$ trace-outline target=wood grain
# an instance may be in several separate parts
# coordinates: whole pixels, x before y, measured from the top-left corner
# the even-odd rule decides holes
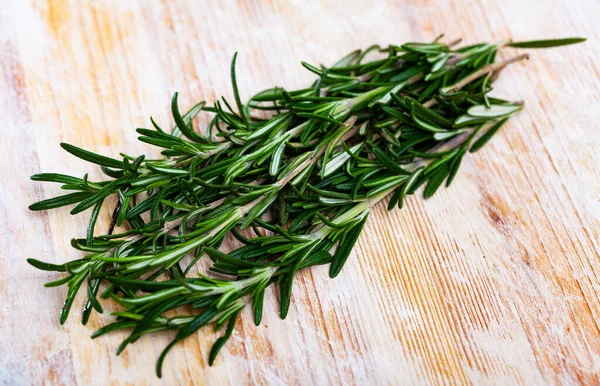
[[[147,1],[5,0],[0,3],[0,115],[4,123],[0,140],[0,343],[0,383],[8,385],[51,384],[275,384],[600,384],[600,118],[600,31],[597,26],[600,2],[594,0],[402,1],[205,1]],[[28,176],[41,170],[82,174],[91,170],[58,148],[62,140],[109,155],[145,153],[149,148],[137,143],[134,128],[148,125],[150,114],[164,124],[169,124],[168,104],[173,92],[180,91],[182,106],[231,94],[227,67],[234,51],[239,51],[238,77],[243,96],[273,85],[300,87],[313,79],[298,62],[329,63],[350,50],[368,45],[430,40],[443,31],[449,38],[462,37],[468,42],[586,35],[586,44],[532,53],[532,59],[504,71],[496,86],[497,94],[526,101],[526,107],[485,149],[466,159],[452,187],[425,201],[416,196],[408,200],[404,210],[387,212],[382,204],[375,209],[346,267],[336,280],[329,280],[323,268],[302,273],[296,283],[289,318],[283,322],[276,314],[277,295],[267,293],[263,326],[256,328],[247,312],[214,368],[207,367],[207,354],[216,333],[208,329],[185,341],[169,354],[162,382],[154,376],[154,362],[169,336],[142,339],[117,358],[113,353],[124,335],[115,334],[90,341],[89,334],[111,316],[94,316],[87,327],[79,325],[77,311],[63,327],[57,321],[65,289],[44,289],[41,284],[58,276],[30,268],[24,260],[29,256],[62,263],[79,255],[69,247],[70,237],[81,236],[86,216],[70,217],[67,210],[30,214],[27,204],[57,194],[58,188],[29,181]],[[98,226],[107,227],[109,214],[102,214]]]

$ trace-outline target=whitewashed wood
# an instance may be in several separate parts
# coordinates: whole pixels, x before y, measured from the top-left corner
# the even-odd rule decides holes
[[[57,187],[29,182],[28,176],[41,170],[83,174],[91,169],[59,149],[61,140],[107,154],[146,152],[148,148],[137,143],[134,128],[147,125],[150,114],[167,125],[170,94],[179,90],[185,107],[199,100],[231,95],[227,66],[234,51],[239,51],[239,81],[243,96],[273,85],[299,87],[313,79],[298,62],[329,63],[350,50],[368,45],[430,40],[441,32],[473,42],[484,40],[526,39],[577,35],[590,38],[584,45],[532,53],[531,61],[505,70],[497,84],[497,94],[526,101],[526,108],[484,149],[466,160],[452,187],[425,201],[418,197],[409,198],[403,211],[386,212],[382,204],[375,209],[346,267],[336,280],[328,280],[325,268],[303,272],[297,281],[288,320],[282,321],[276,316],[277,294],[267,293],[263,326],[256,328],[247,312],[213,368],[206,366],[207,354],[216,333],[206,329],[174,349],[165,363],[165,384],[599,384],[600,367],[600,247],[600,144],[599,1],[533,0],[467,1],[280,1],[79,1],[3,0],[0,4],[0,116],[3,124],[0,139],[0,383],[11,385],[46,384],[160,384],[154,375],[154,361],[170,337],[144,338],[117,358],[113,352],[124,335],[115,334],[90,341],[89,334],[111,318],[94,316],[87,327],[78,324],[79,310],[61,327],[57,320],[65,289],[44,289],[41,283],[59,277],[30,268],[25,261],[28,256],[60,262],[79,256],[68,246],[71,237],[84,235],[85,217],[70,217],[67,210],[30,214],[27,204],[57,194]],[[102,214],[98,226],[106,228],[109,214]]]

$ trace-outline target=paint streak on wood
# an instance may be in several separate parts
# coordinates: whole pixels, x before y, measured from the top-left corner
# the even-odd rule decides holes
[[[325,1],[312,3],[279,1],[127,1],[25,0],[8,2],[0,13],[0,111],[4,124],[0,145],[0,218],[0,379],[10,385],[49,384],[399,384],[594,384],[600,383],[600,126],[600,70],[599,2],[558,0],[547,4],[533,0],[463,1]],[[233,52],[239,51],[238,81],[244,96],[271,86],[301,87],[313,79],[298,62],[329,64],[348,51],[370,45],[430,40],[443,31],[450,38],[463,37],[466,42],[584,35],[590,40],[584,45],[531,53],[531,60],[505,70],[496,85],[497,94],[526,102],[526,108],[501,131],[487,147],[463,161],[463,167],[453,185],[426,202],[416,196],[407,200],[404,210],[387,212],[383,204],[375,208],[346,267],[336,280],[328,280],[325,266],[298,275],[288,320],[277,317],[277,293],[267,290],[263,325],[257,328],[246,311],[233,337],[212,369],[207,366],[207,354],[217,334],[209,328],[180,344],[168,357],[162,382],[154,377],[154,361],[171,337],[167,334],[140,340],[118,357],[113,353],[125,335],[118,333],[90,341],[91,332],[112,319],[105,313],[81,327],[77,310],[63,327],[57,321],[65,289],[44,289],[41,284],[60,275],[36,271],[24,262],[28,256],[60,263],[79,255],[69,247],[69,239],[82,236],[86,217],[70,217],[67,210],[30,214],[27,204],[59,193],[56,186],[30,183],[27,176],[43,170],[101,177],[99,172],[63,153],[57,144],[64,141],[110,155],[148,153],[148,147],[137,142],[134,128],[148,125],[151,114],[164,126],[171,125],[168,104],[173,91],[179,91],[182,104],[231,96],[228,65]],[[107,228],[110,215],[104,212],[96,226]],[[80,309],[84,299],[77,299],[74,309]]]

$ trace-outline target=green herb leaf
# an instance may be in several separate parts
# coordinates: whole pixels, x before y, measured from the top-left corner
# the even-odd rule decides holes
[[[28,210],[36,211],[52,209],[60,207],[77,203],[91,196],[92,194],[88,192],[79,192],[75,193],[72,193],[40,201],[30,205]]]
[[[505,118],[496,123],[483,134],[471,147],[469,151],[473,153],[477,151],[483,147],[491,138],[503,125],[507,120],[507,118]]]
[[[193,130],[192,125],[191,119],[187,121],[182,117],[179,111],[178,102],[178,93],[176,92],[173,96],[171,104],[171,109],[174,120],[177,127],[182,134],[191,140],[197,142],[202,143],[207,140]]]
[[[580,43],[585,41],[588,39],[584,38],[577,37],[575,38],[567,38],[544,40],[539,40],[516,42],[511,42],[506,45],[517,48],[526,48],[530,49],[535,48],[549,48]]]
[[[354,226],[345,236],[341,242],[333,258],[330,268],[329,275],[331,278],[335,278],[340,272],[348,258],[356,241],[357,241],[360,234],[369,215],[365,215],[360,223]]]
[[[123,164],[121,161],[108,157],[94,153],[66,143],[61,143],[60,146],[65,150],[71,154],[79,158],[95,164],[117,169],[123,169]]]

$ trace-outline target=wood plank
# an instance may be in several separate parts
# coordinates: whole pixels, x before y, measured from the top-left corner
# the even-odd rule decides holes
[[[0,164],[0,296],[0,378],[7,384],[349,384],[600,384],[600,170],[600,112],[600,32],[596,25],[600,4],[594,0],[539,2],[534,0],[462,1],[399,1],[239,2],[26,0],[9,2],[0,11],[0,111],[5,123],[0,145],[4,160]],[[231,98],[228,64],[233,53],[239,51],[238,76],[243,98],[272,85],[300,87],[313,78],[298,62],[330,63],[348,51],[370,45],[430,40],[443,31],[449,38],[462,37],[468,42],[586,35],[586,44],[532,53],[531,60],[505,70],[496,85],[497,94],[526,101],[526,107],[481,151],[466,158],[454,184],[426,202],[416,196],[407,200],[404,210],[387,212],[384,205],[376,206],[346,267],[336,280],[329,280],[324,266],[302,273],[296,282],[290,314],[284,322],[277,317],[277,294],[267,292],[263,325],[256,328],[245,310],[235,334],[211,369],[206,356],[217,334],[207,329],[181,343],[168,357],[162,382],[154,376],[155,359],[169,340],[168,334],[140,340],[118,357],[113,354],[124,335],[114,334],[90,341],[91,331],[111,320],[109,315],[94,316],[87,327],[79,325],[77,311],[63,327],[57,321],[65,289],[43,289],[42,283],[59,276],[34,270],[24,262],[28,256],[59,262],[79,256],[68,244],[85,229],[85,216],[70,217],[66,210],[30,214],[26,205],[59,192],[51,185],[34,184],[26,177],[41,170],[100,176],[59,149],[62,140],[109,155],[146,153],[149,148],[137,142],[134,128],[149,125],[149,115],[168,126],[170,95],[179,90],[184,107],[198,100],[214,101],[220,95]],[[97,226],[107,228],[110,215],[103,213]],[[77,299],[74,309],[81,309],[83,299]]]

